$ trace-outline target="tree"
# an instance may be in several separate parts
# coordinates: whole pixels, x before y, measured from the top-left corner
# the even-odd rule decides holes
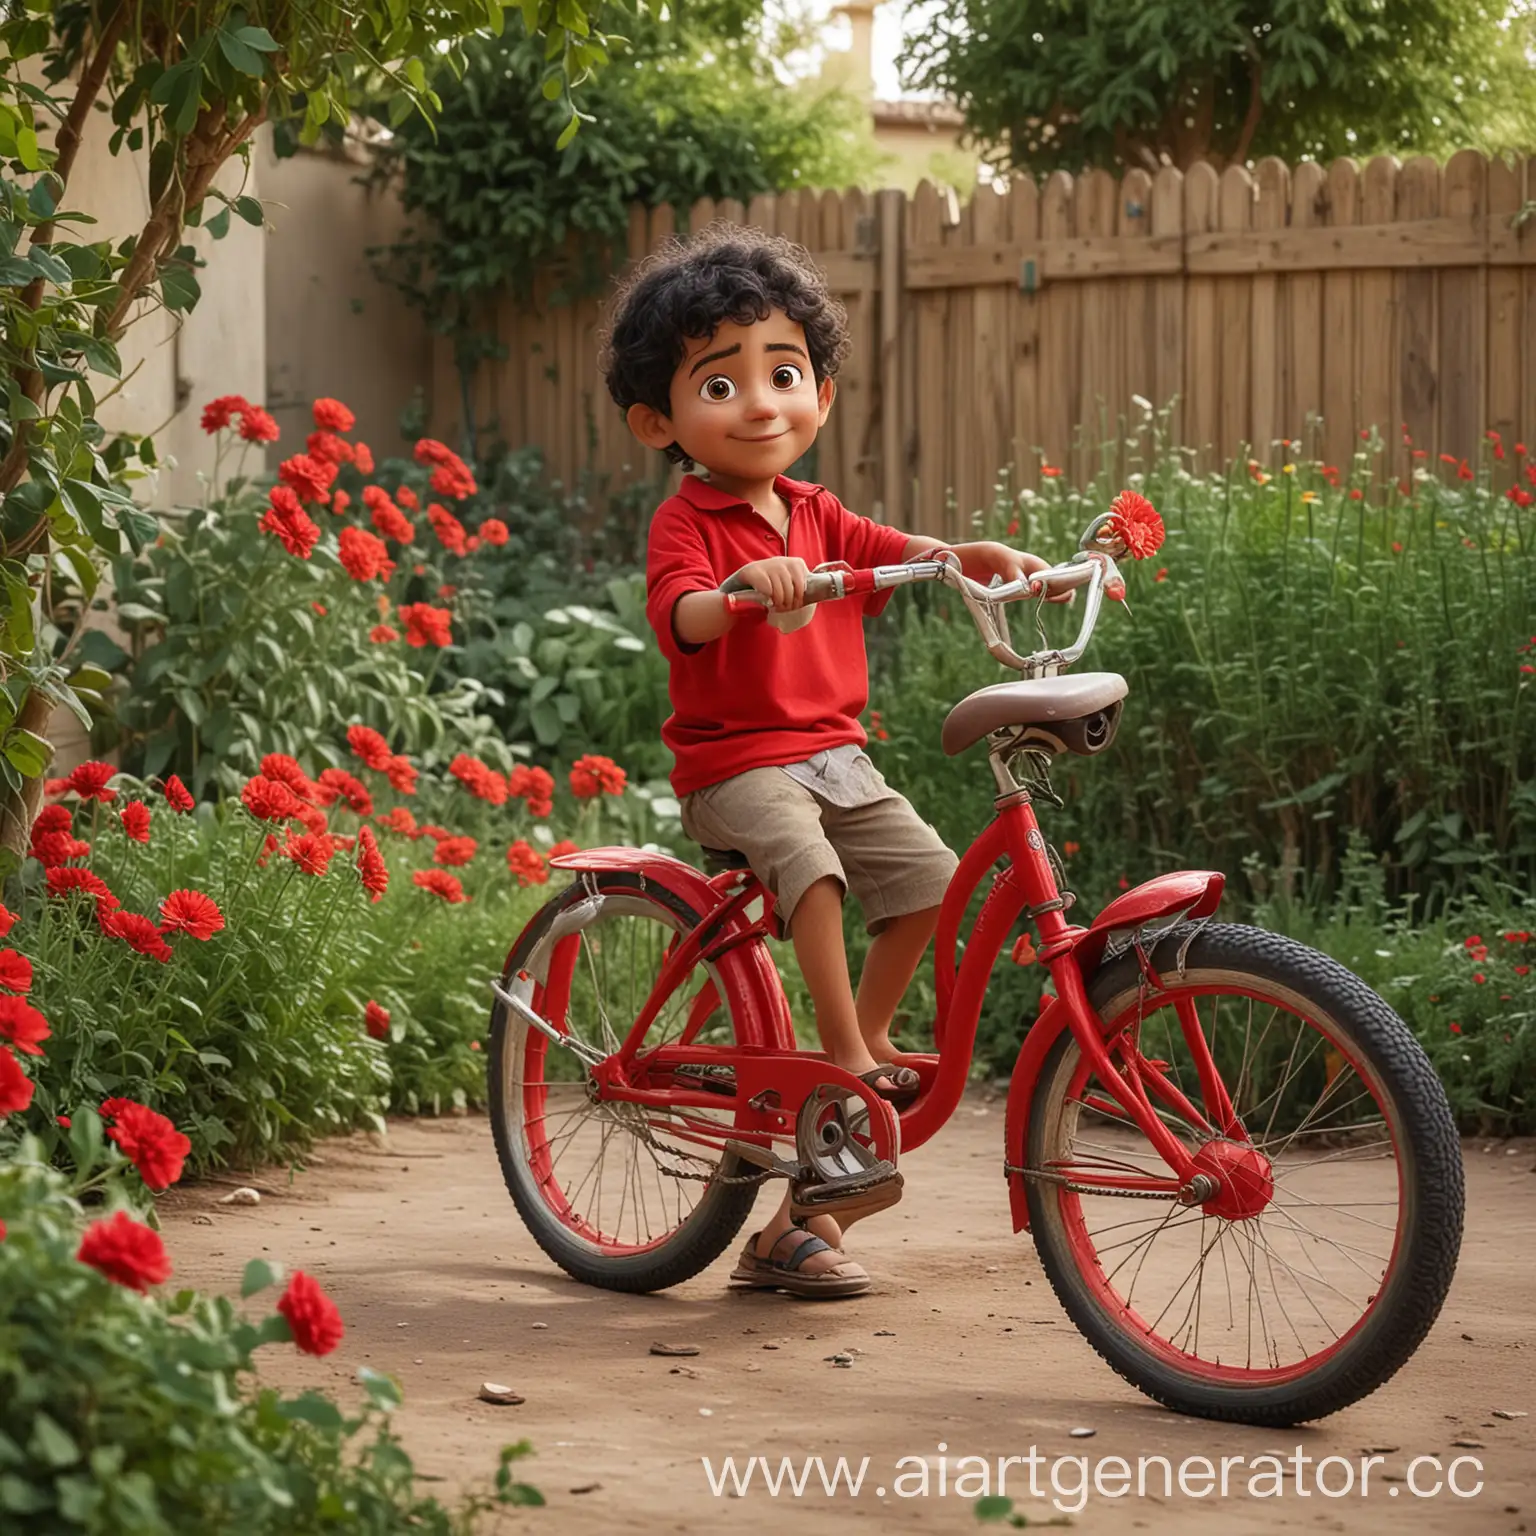
[[[760,5],[741,0],[694,0],[664,21],[642,18],[607,70],[582,92],[594,120],[563,154],[554,148],[557,105],[538,100],[543,50],[525,37],[478,38],[466,48],[464,73],[445,88],[435,129],[420,121],[406,124],[383,151],[374,175],[395,186],[414,221],[402,240],[379,254],[381,270],[440,332],[452,336],[464,375],[496,346],[480,319],[480,298],[506,289],[526,298],[537,272],[558,255],[572,255],[565,295],[605,282],[624,247],[630,204],[690,206],[701,197],[746,201],[758,193],[856,184],[878,159],[865,109],[845,94],[777,80],[771,60],[786,51],[785,41]]]
[[[909,85],[943,91],[958,102],[993,163],[1040,169],[1109,165],[1242,161],[1268,153],[1294,159],[1386,150],[1432,152],[1471,145],[1494,151],[1536,144],[1536,120],[1529,52],[1536,37],[1531,0],[1518,0],[1514,12],[1473,0],[1047,0],[956,0],[909,42],[900,62]]]
[[[285,0],[208,0],[193,6],[159,0],[29,0],[0,8],[0,423],[0,873],[14,866],[25,845],[52,749],[44,733],[53,708],[67,705],[86,722],[106,677],[92,668],[70,672],[68,642],[53,625],[44,594],[73,586],[90,599],[102,556],[153,537],[157,522],[128,496],[127,481],[155,464],[152,442],[109,441],[96,416],[95,380],[120,378],[118,340],[152,306],[183,314],[197,302],[196,252],[183,241],[186,227],[201,224],[217,239],[235,216],[260,224],[259,202],[218,190],[215,179],[231,159],[247,159],[254,130],[266,120],[296,116],[310,140],[329,122],[344,122],[359,96],[382,101],[397,125],[415,112],[428,119],[441,105],[423,60],[449,71],[462,69],[466,39],[503,27],[503,0],[340,0],[324,5],[290,4]],[[540,88],[563,116],[566,143],[578,127],[571,90],[607,59],[611,39],[591,26],[587,0],[522,0],[522,27],[540,37]],[[149,211],[141,229],[97,233],[90,218],[67,207],[71,175],[87,133],[110,134],[110,150],[147,154]]]

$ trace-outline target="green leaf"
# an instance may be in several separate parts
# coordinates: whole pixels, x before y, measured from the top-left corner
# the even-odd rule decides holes
[[[80,1450],[74,1439],[47,1412],[39,1411],[33,1420],[33,1430],[28,1447],[32,1454],[50,1468],[63,1468],[74,1464],[80,1460]]]
[[[25,170],[36,173],[41,167],[37,134],[31,127],[23,125],[17,128],[15,136],[15,154]]]
[[[231,219],[231,210],[226,207],[206,222],[205,227],[210,237],[216,240],[222,240],[228,232]]]
[[[370,1367],[364,1366],[359,1369],[357,1379],[363,1386],[373,1404],[387,1412],[400,1406],[404,1399],[398,1386],[392,1378]]]
[[[196,277],[187,267],[170,266],[161,273],[160,287],[163,300],[167,309],[174,313],[190,311],[201,298],[201,289]]]
[[[258,78],[263,77],[265,66],[261,54],[239,35],[222,28],[217,34],[218,45],[224,57],[236,71],[247,76]]]
[[[31,731],[18,727],[14,727],[5,734],[3,746],[3,755],[20,773],[29,778],[36,778],[43,775],[53,755],[53,748],[49,742]]]
[[[53,177],[45,175],[39,178],[34,184],[28,196],[27,205],[29,212],[39,221],[51,219],[57,210],[56,196],[53,189]]]
[[[242,1277],[240,1294],[243,1299],[247,1299],[263,1290],[281,1282],[282,1274],[282,1267],[261,1258],[253,1258],[245,1266]]]
[[[262,206],[258,199],[247,195],[242,195],[234,200],[232,206],[236,214],[249,224],[260,228],[264,221]]]
[[[310,1391],[295,1399],[283,1401],[278,1404],[278,1412],[285,1420],[306,1422],[324,1430],[340,1430],[343,1424],[343,1416],[338,1406],[317,1392]]]
[[[1005,1520],[1013,1510],[1013,1500],[1005,1496],[996,1495],[978,1498],[973,1507],[974,1514],[977,1520],[989,1522]]]
[[[73,274],[69,266],[46,247],[35,245],[29,248],[28,258],[37,275],[59,286],[66,286],[73,282]]]
[[[233,35],[246,46],[262,53],[274,53],[280,51],[280,46],[273,38],[269,31],[263,27],[252,25],[239,28]]]
[[[82,355],[93,370],[113,379],[121,378],[121,359],[116,347],[109,339],[96,337],[84,337],[79,344]]]

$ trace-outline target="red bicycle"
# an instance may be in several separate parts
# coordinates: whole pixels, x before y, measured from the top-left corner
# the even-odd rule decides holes
[[[1034,817],[1056,753],[1098,754],[1113,742],[1128,686],[1116,673],[1066,673],[1085,650],[1106,597],[1125,595],[1116,560],[1147,550],[1117,510],[1094,520],[1074,558],[1022,582],[982,587],[944,553],[909,565],[813,575],[808,600],[833,600],[929,579],[957,592],[996,659],[1023,676],[970,694],[944,720],[942,744],[953,755],[986,741],[997,814],[960,861],[936,930],[934,1052],[899,1058],[921,1074],[921,1095],[899,1114],[853,1075],[800,1047],[767,941],[779,936],[771,896],[727,850],[705,871],[657,852],[610,846],[554,859],[576,877],[521,932],[496,983],[488,1068],[492,1122],[503,1173],[519,1213],[546,1254],[578,1280],[622,1291],[653,1291],[693,1277],[732,1244],[766,1178],[788,1177],[799,1210],[894,1199],[898,1158],[931,1138],[961,1103],[989,978],[1011,943],[1011,960],[1044,965],[1052,987],[1023,1036],[1008,1095],[1002,1163],[1014,1229],[1028,1228],[1060,1303],[1100,1355],[1134,1386],[1176,1411],[1275,1427],[1324,1416],[1376,1390],[1407,1361],[1439,1313],[1458,1257],[1465,1199],[1459,1142],[1442,1086],[1407,1027],[1379,997],[1330,957],[1262,929],[1213,922],[1225,878],[1214,872],[1166,873],[1122,894],[1085,925],[1069,923],[1063,867]],[[1008,634],[1008,602],[1084,588],[1081,630],[1071,647],[1018,655]],[[971,897],[988,885],[962,949],[957,940]]]

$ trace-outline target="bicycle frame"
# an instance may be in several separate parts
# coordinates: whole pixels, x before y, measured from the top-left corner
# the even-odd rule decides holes
[[[963,856],[942,902],[935,943],[935,1053],[907,1058],[924,1080],[921,1095],[900,1117],[899,1148],[912,1151],[946,1124],[964,1095],[987,983],[1020,915],[1027,913],[1039,939],[1039,956],[1057,990],[1026,1035],[1011,1079],[1005,1128],[1009,1159],[1021,1161],[1035,1079],[1053,1043],[1068,1028],[1126,1119],[1141,1130],[1171,1169],[1168,1179],[1104,1177],[1106,1187],[1178,1192],[1194,1173],[1192,1156],[1156,1114],[1147,1090],[1194,1123],[1230,1130],[1236,1123],[1196,1020],[1181,1018],[1207,1101],[1204,1116],[1132,1046],[1133,1071],[1119,1069],[1085,987],[1110,935],[1177,917],[1199,919],[1215,911],[1225,879],[1216,872],[1186,872],[1160,876],[1121,895],[1087,928],[1068,925],[1050,859],[1026,791],[999,796],[996,815]],[[591,881],[615,868],[634,873],[705,908],[697,926],[679,935],[624,1043],[592,1072],[604,1099],[677,1109],[737,1109],[737,1135],[764,1144],[789,1132],[801,1102],[819,1084],[835,1080],[870,1102],[876,1151],[893,1154],[888,1105],[816,1052],[797,1049],[776,971],[766,951],[768,912],[754,922],[745,911],[757,896],[772,900],[754,878],[733,872],[710,880],[677,859],[627,848],[594,848],[551,861]],[[631,1074],[702,1062],[734,1066],[738,1077],[733,1095],[632,1083]],[[668,1000],[701,963],[716,971],[697,995],[680,1039],[642,1054],[644,1036]],[[700,1027],[722,1000],[727,1001],[741,1043],[734,1049],[693,1044]],[[994,875],[957,966],[956,954],[964,913],[980,884],[1004,856],[1009,864]],[[547,974],[568,984],[577,937],[572,933],[558,944]],[[1008,1173],[1014,1230],[1028,1226],[1023,1178]],[[718,1131],[701,1127],[701,1140]]]

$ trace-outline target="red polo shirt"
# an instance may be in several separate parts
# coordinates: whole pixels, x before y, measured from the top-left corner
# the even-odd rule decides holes
[[[656,513],[648,533],[647,616],[670,666],[669,694],[674,711],[663,727],[663,739],[675,757],[672,786],[680,796],[755,768],[800,762],[822,750],[867,740],[859,720],[869,696],[862,620],[889,600],[890,591],[818,604],[812,622],[790,634],[781,633],[759,612],[744,613],[726,634],[701,646],[685,646],[676,638],[671,617],[678,599],[691,592],[712,590],[748,563],[777,555],[797,555],[810,567],[840,559],[856,569],[901,562],[910,535],[850,512],[825,488],[778,477],[774,487],[791,508],[787,533],[781,537],[750,505],[690,474]]]

